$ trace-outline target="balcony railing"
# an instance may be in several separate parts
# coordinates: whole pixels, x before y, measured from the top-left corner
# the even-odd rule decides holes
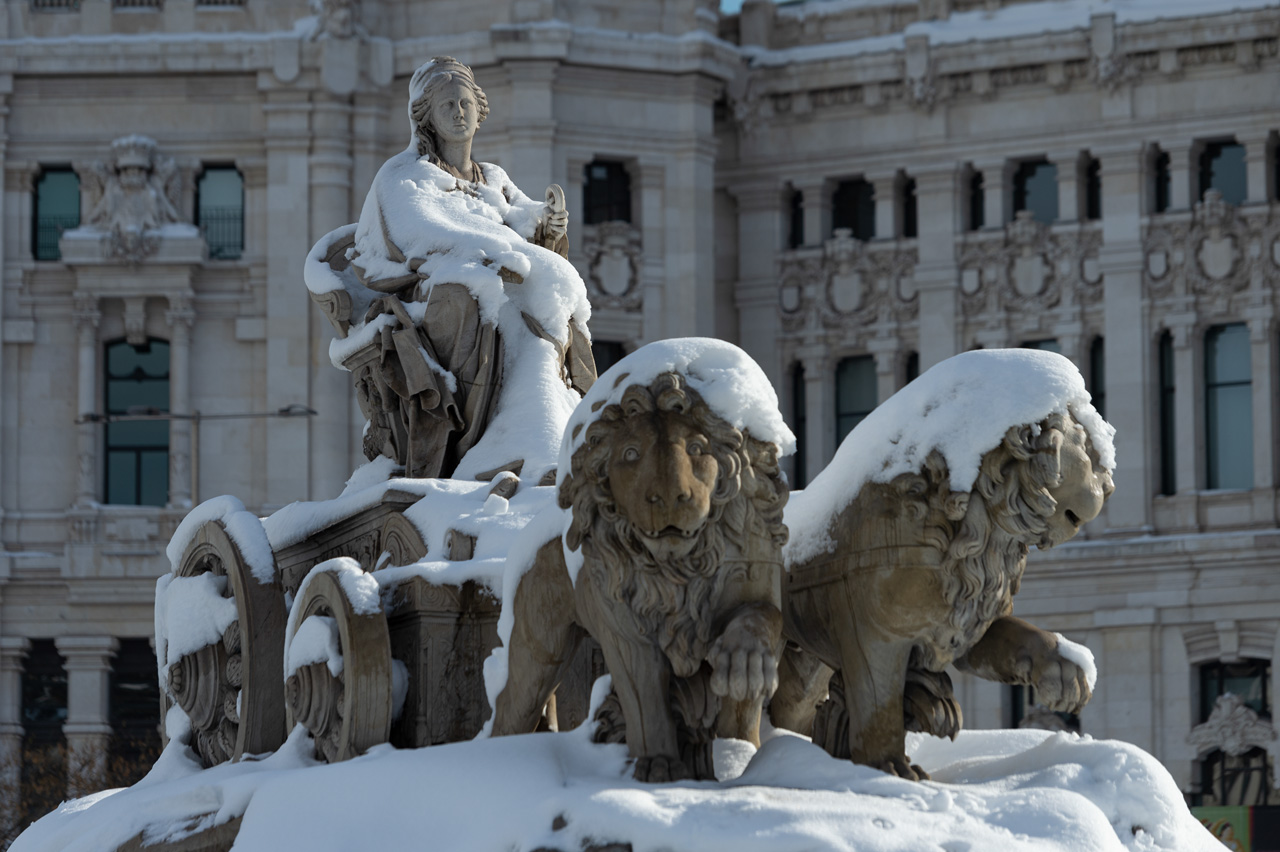
[[[202,7],[240,7],[245,5],[245,0],[197,0],[196,5]]]
[[[159,9],[162,4],[162,0],[113,0],[113,8],[118,9]]]
[[[60,260],[60,251],[58,242],[64,230],[78,227],[81,219],[77,216],[39,216],[36,223],[35,257],[38,260]]]
[[[243,251],[243,210],[239,207],[203,207],[200,211],[200,227],[208,246],[210,259],[239,259]]]
[[[46,12],[50,11],[57,12],[74,12],[79,11],[80,5],[80,0],[31,0],[31,8],[36,11]]]

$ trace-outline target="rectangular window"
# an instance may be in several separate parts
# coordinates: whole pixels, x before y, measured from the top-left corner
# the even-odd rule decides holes
[[[1105,372],[1105,343],[1103,337],[1099,336],[1094,338],[1090,346],[1089,383],[1088,389],[1092,398],[1092,403],[1099,414],[1105,419],[1106,399]]]
[[[1227,204],[1241,205],[1247,197],[1247,182],[1244,146],[1231,141],[1207,143],[1201,153],[1199,175],[1200,199],[1210,188],[1219,191]]]
[[[843,228],[849,229],[855,239],[865,241],[875,239],[875,206],[873,185],[862,179],[840,181],[832,196],[832,231]]]
[[[1093,158],[1088,161],[1085,171],[1085,220],[1096,221],[1102,219],[1102,191],[1101,164],[1098,159]]]
[[[920,372],[919,367],[919,354],[915,351],[910,351],[907,356],[904,367],[905,381],[908,384],[918,378]]]
[[[1043,160],[1021,162],[1014,176],[1014,212],[1025,210],[1031,211],[1035,219],[1045,224],[1050,224],[1058,219],[1058,181],[1056,165]]]
[[[793,190],[790,195],[789,205],[788,236],[787,244],[789,249],[795,249],[801,247],[804,243],[804,219],[803,192],[799,190]]]
[[[985,226],[985,196],[983,182],[983,176],[981,172],[973,172],[968,181],[968,230],[977,231]]]
[[[613,221],[632,222],[632,208],[630,176],[623,162],[596,160],[585,166],[583,193],[584,205],[584,224],[596,224]]]
[[[1055,339],[1046,339],[1042,340],[1028,341],[1021,344],[1021,348],[1032,349],[1053,352],[1061,355],[1061,348],[1059,342]]]
[[[115,783],[134,783],[147,771],[159,752],[159,692],[156,657],[147,639],[139,638],[119,639],[119,649],[113,661],[109,681],[109,721],[113,731],[110,752],[111,761],[119,767],[122,777],[113,779]]]
[[[597,375],[601,375],[625,356],[626,352],[623,344],[619,342],[593,339],[591,343],[591,349],[596,368]]]
[[[69,166],[45,167],[36,182],[33,206],[33,241],[32,252],[35,260],[60,260],[59,238],[65,230],[79,227],[81,214],[79,178]]]
[[[1160,420],[1160,451],[1161,495],[1173,495],[1176,491],[1176,428],[1174,362],[1172,335],[1168,330],[1161,335],[1158,348],[1160,392],[1159,416]]]
[[[1207,465],[1207,488],[1212,489],[1247,489],[1252,487],[1252,401],[1249,330],[1244,323],[1212,327],[1205,336],[1205,386]]]
[[[918,216],[916,182],[914,178],[908,178],[902,183],[901,194],[902,226],[902,238],[907,239],[915,239],[918,235]]]
[[[105,481],[106,504],[164,506],[168,497],[169,422],[165,420],[134,420],[107,424],[105,447],[106,464]],[[152,340],[140,348],[123,341],[110,344],[106,347],[105,408],[108,415],[147,414],[167,413],[169,409],[169,344],[163,341]]]
[[[794,455],[794,467],[795,473],[794,482],[790,485],[794,489],[804,488],[807,462],[807,409],[804,366],[798,361],[793,367],[791,373],[792,407],[794,428],[796,439],[796,451]]]
[[[197,205],[196,224],[202,231],[207,243],[210,258],[231,260],[240,258],[243,252],[244,238],[244,202],[243,179],[237,169],[227,166],[206,166],[197,183]]]
[[[1172,180],[1171,171],[1171,161],[1169,153],[1161,151],[1155,157],[1153,165],[1153,175],[1154,213],[1162,213],[1169,209],[1170,205]]]
[[[856,356],[841,360],[837,366],[836,377],[837,445],[874,409],[878,402],[876,367],[874,356]]]

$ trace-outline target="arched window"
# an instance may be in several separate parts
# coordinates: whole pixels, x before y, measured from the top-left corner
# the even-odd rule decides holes
[[[70,166],[48,166],[43,168],[35,186],[33,205],[32,252],[35,260],[60,260],[59,239],[64,230],[80,226],[80,180]]]
[[[595,160],[585,166],[583,191],[584,209],[583,223],[589,225],[612,221],[632,222],[631,182],[629,173],[622,162],[602,160]]]
[[[1201,153],[1199,164],[1199,194],[1201,199],[1209,189],[1216,189],[1222,194],[1223,200],[1229,204],[1236,205],[1242,204],[1247,196],[1247,182],[1244,146],[1232,141],[1207,142]]]
[[[837,445],[877,406],[878,400],[876,367],[874,355],[843,358],[837,365],[836,378]]]
[[[105,430],[105,503],[113,504],[164,506],[168,496],[169,424],[167,420],[133,420],[107,423]],[[142,415],[167,413],[169,409],[169,343],[158,340],[149,340],[143,346],[135,346],[123,340],[106,345],[105,412],[109,415]]]
[[[210,166],[206,165],[197,184],[197,206],[196,223],[204,235],[211,259],[239,259],[243,253],[244,237],[244,201],[243,178],[235,166]]]
[[[1249,331],[1244,323],[1211,327],[1205,337],[1205,401],[1207,468],[1206,486],[1210,489],[1249,489],[1253,484],[1252,398]]]

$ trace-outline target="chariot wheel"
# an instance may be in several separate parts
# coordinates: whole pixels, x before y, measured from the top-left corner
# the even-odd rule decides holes
[[[393,679],[388,624],[381,608],[378,583],[351,558],[337,558],[315,566],[304,579],[289,615],[285,653],[285,700],[290,728],[300,722],[314,737],[317,756],[330,763],[346,760],[389,740],[392,719]]]
[[[284,742],[286,729],[279,672],[283,663],[285,604],[273,569],[270,583],[254,575],[243,553],[227,533],[221,521],[211,520],[202,525],[188,546],[174,574],[175,579],[212,574],[223,598],[234,600],[235,618],[225,629],[219,639],[181,657],[166,669],[167,696],[186,713],[192,725],[190,745],[207,767],[275,750]]]

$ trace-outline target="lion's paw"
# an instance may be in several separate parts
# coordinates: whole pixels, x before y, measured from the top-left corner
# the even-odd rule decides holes
[[[1091,692],[1085,671],[1078,665],[1054,650],[1043,659],[1033,662],[1031,676],[1036,702],[1055,712],[1079,712],[1091,698]]]
[[[714,694],[738,701],[771,696],[778,687],[778,661],[769,642],[755,630],[734,620],[713,644],[706,657],[712,668],[710,687]]]
[[[649,783],[664,783],[691,779],[693,776],[688,767],[678,758],[660,755],[640,757],[635,760],[633,775],[636,780]]]
[[[921,767],[911,763],[909,757],[902,754],[879,761],[874,767],[889,774],[908,780],[919,781],[931,780],[929,774]]]

